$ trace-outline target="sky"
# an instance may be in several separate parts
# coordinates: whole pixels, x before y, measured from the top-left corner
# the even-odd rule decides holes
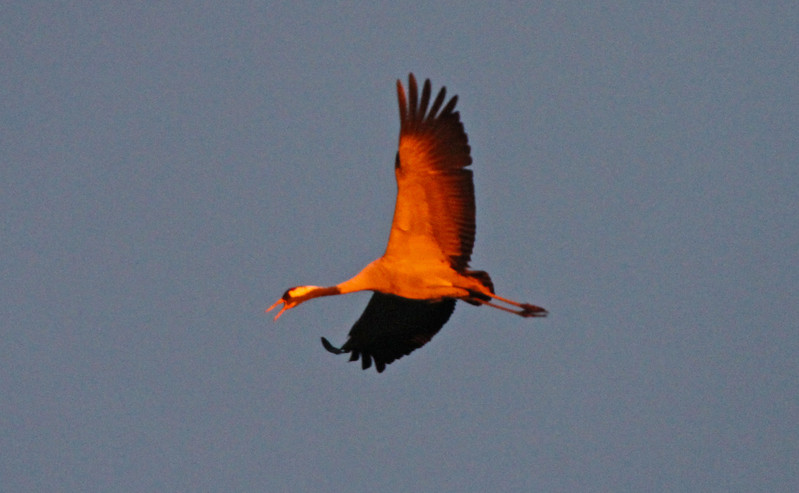
[[[377,2],[157,2],[6,2],[0,9],[0,293],[0,472],[4,491],[739,491],[790,492],[799,490],[799,227],[799,6],[794,2],[539,4],[468,2]],[[458,105],[472,148],[478,228],[471,267],[489,271],[499,294],[548,308],[546,319],[526,319],[463,302],[433,341],[378,374],[323,350],[320,336],[340,345],[369,300],[369,292],[312,300],[274,320],[264,310],[295,284],[332,285],[350,277],[385,250],[394,202],[393,162],[399,128],[395,83],[412,73],[460,97]]]

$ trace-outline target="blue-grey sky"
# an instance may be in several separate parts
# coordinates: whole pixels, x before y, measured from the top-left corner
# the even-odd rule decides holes
[[[0,8],[0,130],[0,315],[0,473],[4,491],[789,491],[799,490],[799,143],[799,8],[795,2],[649,3],[517,7],[481,2],[423,4],[342,2],[163,3],[10,2]],[[369,299],[366,293],[315,300],[285,314],[276,324],[263,310],[296,284],[334,285],[383,253],[394,203],[393,161],[398,131],[395,80],[412,72],[459,96],[459,107],[472,147],[478,214],[473,267],[490,271],[499,294],[548,307],[549,319],[526,319],[461,303],[450,321],[431,343],[377,374],[323,351],[320,335],[340,344]]]

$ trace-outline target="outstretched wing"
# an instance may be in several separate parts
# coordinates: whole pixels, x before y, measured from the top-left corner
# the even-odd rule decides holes
[[[429,342],[432,338],[448,320],[454,310],[456,300],[448,298],[438,302],[429,302],[421,300],[414,300],[375,291],[364,312],[349,332],[349,338],[340,349],[333,346],[323,336],[322,343],[327,350],[336,354],[351,353],[350,361],[357,361],[360,357],[363,370],[370,368],[373,360],[378,372],[383,372],[385,366]]]
[[[445,87],[441,89],[429,110],[431,87],[429,79],[425,81],[420,101],[415,77],[410,73],[408,99],[400,80],[396,81],[400,113],[399,149],[395,163],[395,173],[398,189],[394,215],[386,256],[408,259],[427,257],[445,257],[455,269],[460,271],[468,266],[474,242],[475,228],[475,211],[474,190],[471,170],[464,169],[472,163],[467,137],[458,112],[454,110],[457,100],[456,95],[441,109],[446,93]]]

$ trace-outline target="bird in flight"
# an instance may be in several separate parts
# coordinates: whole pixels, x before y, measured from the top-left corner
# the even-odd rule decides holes
[[[451,316],[458,299],[474,305],[486,305],[524,317],[544,317],[548,312],[541,307],[504,298],[495,294],[493,284],[487,272],[468,269],[475,236],[475,204],[472,171],[466,168],[472,163],[468,139],[456,108],[457,95],[444,104],[447,89],[442,87],[430,107],[431,87],[429,79],[424,82],[420,100],[416,78],[410,73],[407,97],[401,82],[397,81],[400,122],[399,148],[396,155],[394,169],[398,190],[388,244],[384,255],[370,263],[352,278],[334,286],[324,287],[307,285],[290,288],[266,312],[282,305],[274,320],[287,310],[313,298],[370,290],[373,294],[364,312],[351,329],[347,341],[338,349],[322,336],[323,347],[334,354],[350,353],[350,362],[360,359],[363,370],[370,368],[373,361],[377,371],[382,372],[387,365],[429,342]]]

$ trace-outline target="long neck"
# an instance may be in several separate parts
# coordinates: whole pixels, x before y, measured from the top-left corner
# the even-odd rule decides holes
[[[286,302],[289,308],[297,305],[311,299],[319,297],[335,295],[340,293],[337,287],[322,287],[311,285],[306,285],[304,286],[298,286],[287,290],[282,299],[282,301]]]
[[[381,264],[382,257],[372,262],[362,269],[360,272],[350,279],[335,286],[340,294],[345,294],[353,292],[368,290],[383,290],[387,289],[389,281],[387,274]]]
[[[300,302],[319,297],[329,296],[341,294],[340,290],[337,286],[325,287],[321,287],[313,286],[308,292],[298,296]]]
[[[337,294],[341,294],[341,293],[336,286],[332,286],[324,288],[318,288],[309,293],[310,294],[309,298],[319,298],[323,296],[332,296]]]

